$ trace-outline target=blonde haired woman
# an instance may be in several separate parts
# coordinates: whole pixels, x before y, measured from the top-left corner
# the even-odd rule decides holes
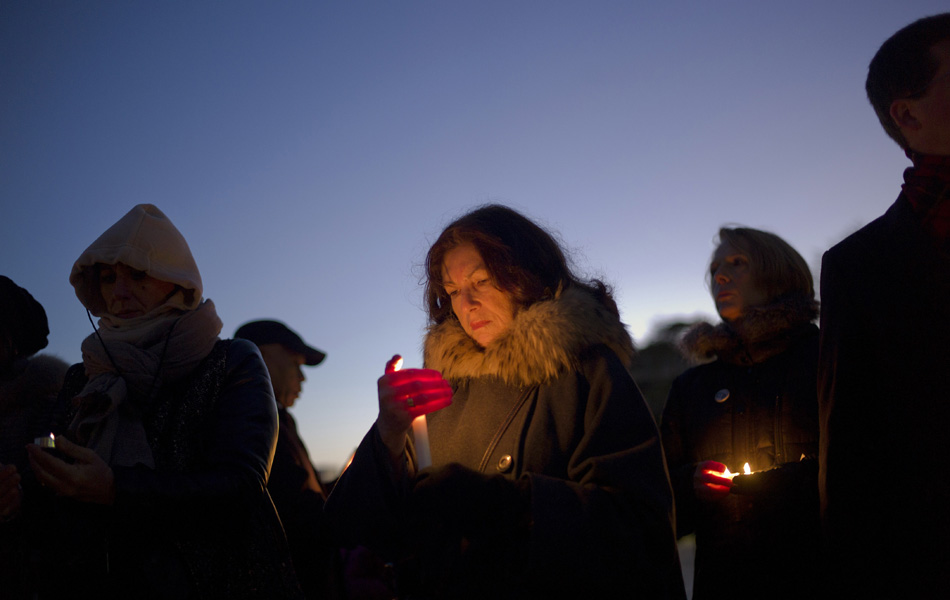
[[[711,294],[722,321],[717,326],[701,323],[687,332],[682,345],[696,361],[710,361],[687,371],[674,381],[660,427],[676,498],[678,536],[696,533],[697,554],[695,561],[693,599],[727,596],[731,598],[809,598],[817,592],[819,545],[817,471],[818,436],[817,387],[818,329],[813,323],[819,313],[808,265],[790,245],[772,233],[746,228],[722,228],[708,271]],[[758,474],[731,479],[724,470],[739,471],[746,462]]]

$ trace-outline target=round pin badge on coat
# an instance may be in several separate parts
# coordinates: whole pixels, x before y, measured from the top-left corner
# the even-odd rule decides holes
[[[728,389],[723,388],[716,392],[714,398],[717,403],[722,403],[729,399],[730,393]]]

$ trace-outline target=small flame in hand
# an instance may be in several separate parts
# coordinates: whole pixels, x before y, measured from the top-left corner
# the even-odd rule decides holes
[[[727,466],[722,474],[723,477],[732,479],[733,478],[740,474],[738,473],[732,473]],[[743,474],[748,475],[753,474],[749,463],[745,463],[743,467]]]

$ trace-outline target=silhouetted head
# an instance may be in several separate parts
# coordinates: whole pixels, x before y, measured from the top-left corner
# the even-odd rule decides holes
[[[939,153],[940,146],[934,148],[930,138],[939,133],[944,143],[950,144],[950,125],[947,121],[950,110],[945,104],[950,95],[950,36],[950,12],[920,19],[901,29],[885,41],[869,64],[866,86],[868,98],[887,134],[904,149],[929,154]],[[940,97],[931,98],[944,106],[927,106],[927,102],[919,103],[935,93]],[[915,129],[919,124],[927,128],[923,140],[918,141],[919,132]],[[914,109],[924,110],[927,114],[915,115]],[[929,131],[936,126],[941,132]],[[939,84],[940,90],[932,89]]]
[[[19,286],[6,276],[0,276],[0,365],[9,363],[19,358],[29,357],[47,346],[49,333],[47,317],[42,305],[25,289]]]
[[[272,320],[259,320],[246,323],[237,329],[233,337],[250,340],[258,346],[269,372],[274,393],[279,405],[289,409],[294,405],[302,390],[302,384],[306,379],[301,367],[305,365],[312,366],[320,364],[326,357],[325,353],[306,344],[300,336],[280,321]]]

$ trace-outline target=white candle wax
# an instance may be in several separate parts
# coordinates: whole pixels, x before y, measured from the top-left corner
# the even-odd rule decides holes
[[[425,415],[421,415],[413,419],[412,426],[417,466],[417,471],[431,466],[431,456],[428,437],[427,424]]]

